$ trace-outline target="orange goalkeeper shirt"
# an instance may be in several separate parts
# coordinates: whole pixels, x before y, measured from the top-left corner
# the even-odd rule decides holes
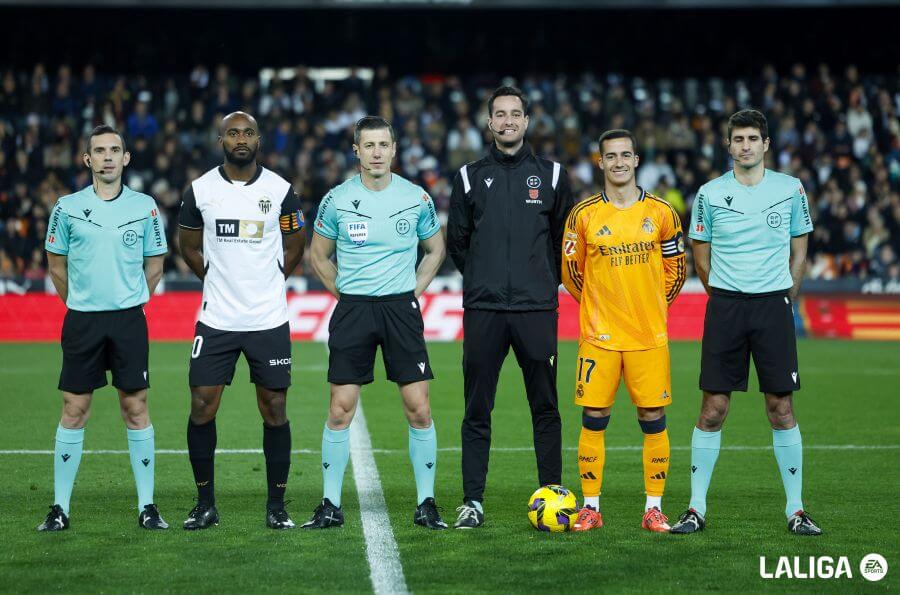
[[[580,304],[580,338],[601,348],[618,351],[632,351],[656,348],[667,344],[667,309],[680,291],[685,279],[684,241],[679,216],[667,202],[641,190],[640,199],[627,209],[618,209],[602,193],[578,203],[568,216],[563,242],[562,279],[567,290]]]

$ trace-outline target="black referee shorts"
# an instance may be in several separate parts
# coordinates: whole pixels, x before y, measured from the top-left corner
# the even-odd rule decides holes
[[[387,296],[370,296],[342,295],[331,317],[329,324],[329,360],[328,381],[333,384],[367,384],[373,381],[374,362],[377,347],[381,345],[383,360],[387,377],[392,382],[407,383],[433,379],[424,337],[424,325],[418,301],[412,292]]]
[[[706,392],[721,393],[747,390],[750,356],[752,355],[759,381],[759,391],[767,393],[784,393],[798,390],[800,385],[794,321],[791,301],[786,291],[758,294],[743,294],[713,288],[706,309],[702,347],[700,388]]]
[[[148,359],[149,351],[147,324],[142,306],[113,311],[85,312],[70,310],[66,313],[62,329],[61,341],[63,360],[58,387],[62,391],[79,394],[89,393],[108,384],[106,370],[112,371],[112,385],[125,392],[135,392],[149,387]]]

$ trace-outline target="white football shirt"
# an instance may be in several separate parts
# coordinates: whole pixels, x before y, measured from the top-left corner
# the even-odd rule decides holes
[[[184,195],[179,220],[181,227],[203,230],[203,254],[206,273],[203,284],[203,299],[199,322],[213,328],[232,331],[255,331],[275,328],[288,321],[283,264],[282,234],[297,233],[303,227],[303,216],[299,208],[299,200],[288,182],[273,172],[261,166],[247,183],[233,182],[227,177],[223,167],[219,165],[194,181]]]

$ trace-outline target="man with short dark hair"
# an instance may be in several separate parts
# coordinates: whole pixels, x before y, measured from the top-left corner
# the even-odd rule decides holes
[[[580,303],[580,336],[576,374],[575,404],[584,407],[578,449],[578,465],[584,499],[574,530],[583,531],[602,527],[603,523],[599,505],[605,460],[605,435],[618,387],[622,378],[637,409],[638,422],[643,433],[643,467],[646,498],[641,527],[654,532],[666,532],[670,528],[662,511],[662,498],[669,468],[670,450],[665,411],[672,401],[672,393],[667,326],[668,309],[685,282],[685,257],[680,219],[672,206],[637,186],[635,176],[639,161],[634,135],[626,129],[606,131],[599,139],[600,155],[599,164],[604,177],[604,192],[579,203],[568,217],[563,247],[562,278],[567,290]]]
[[[800,382],[792,302],[797,298],[805,269],[808,235],[813,229],[804,188],[798,179],[765,168],[765,156],[770,142],[766,117],[757,110],[745,109],[730,116],[726,141],[735,169],[700,187],[693,208],[689,235],[693,241],[695,268],[709,295],[702,344],[700,385],[703,395],[699,419],[692,436],[691,495],[690,507],[671,528],[672,533],[694,533],[705,528],[706,496],[721,444],[721,428],[728,413],[732,391],[747,391],[749,361],[752,354],[773,435],[774,452],[787,498],[785,512],[791,534],[821,535],[821,528],[805,513],[802,501],[802,442],[792,403],[793,392],[800,389]]]
[[[422,188],[391,172],[391,165],[397,149],[392,126],[381,117],[366,116],[356,123],[353,150],[359,160],[360,173],[329,191],[318,208],[309,260],[318,277],[338,301],[329,323],[329,359],[330,407],[322,438],[323,499],[303,528],[322,529],[344,525],[341,503],[343,478],[350,455],[350,426],[357,409],[362,385],[372,383],[376,348],[380,346],[388,380],[397,383],[407,420],[409,451],[417,493],[414,524],[437,530],[447,528],[435,503],[434,483],[437,466],[437,437],[430,409],[429,380],[433,378],[424,337],[424,325],[418,300],[436,274],[445,256],[444,241],[433,200]],[[425,253],[416,269],[418,247]]]
[[[189,377],[191,409],[187,431],[188,449],[199,500],[184,523],[186,530],[205,529],[219,522],[214,489],[214,456],[217,440],[216,417],[225,385],[230,385],[240,353],[245,354],[263,422],[263,444],[267,480],[266,525],[273,529],[291,529],[295,526],[285,509],[284,497],[290,468],[291,432],[286,410],[286,393],[291,383],[291,343],[287,309],[285,281],[300,261],[305,243],[299,200],[289,182],[256,162],[261,139],[256,118],[241,111],[228,114],[220,123],[219,139],[225,162],[192,182],[185,192],[179,218],[179,239],[184,260],[203,283],[203,299],[191,354]]]
[[[95,128],[88,139],[82,161],[92,172],[92,185],[76,193],[61,197],[52,212],[45,242],[51,279],[68,309],[62,329],[63,362],[59,383],[65,405],[57,431],[54,459],[55,502],[38,531],[57,531],[69,528],[70,499],[83,450],[85,428],[90,412],[93,392],[107,384],[106,370],[112,370],[112,385],[118,389],[121,412],[126,425],[130,457],[138,492],[139,526],[146,529],[164,529],[168,527],[153,502],[155,458],[154,435],[147,408],[147,390],[149,386],[147,321],[142,306],[148,301],[161,278],[167,245],[157,206],[152,197],[133,191],[122,183],[123,171],[131,159],[120,133],[107,125]]]
[[[515,87],[500,87],[489,97],[487,125],[495,139],[486,157],[461,167],[453,182],[448,227],[448,252],[463,276],[464,335],[463,356],[465,410],[462,426],[462,464],[464,497],[455,526],[461,529],[478,527],[484,523],[483,501],[491,438],[491,417],[500,369],[511,346],[523,373],[531,413],[539,485],[558,484],[561,480],[561,431],[556,383],[558,302],[563,226],[574,201],[565,168],[559,163],[535,156],[524,139],[529,123],[527,98]]]

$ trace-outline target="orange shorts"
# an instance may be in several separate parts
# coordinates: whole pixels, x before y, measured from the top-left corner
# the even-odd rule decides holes
[[[644,408],[653,408],[671,405],[672,401],[670,359],[668,345],[648,350],[634,351],[614,351],[600,348],[586,341],[582,341],[579,346],[578,358],[576,364],[576,379],[575,404],[582,407],[605,408],[613,405],[618,387],[623,376],[632,401],[636,406]]]

